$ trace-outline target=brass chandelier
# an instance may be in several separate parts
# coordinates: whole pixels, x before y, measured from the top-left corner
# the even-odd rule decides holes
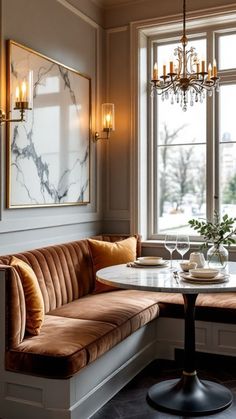
[[[208,66],[208,71],[206,71],[206,63],[204,59],[200,62],[194,47],[190,47],[187,50],[188,39],[186,35],[186,0],[183,0],[183,33],[180,41],[182,45],[174,49],[174,55],[176,58],[176,62],[172,61],[169,62],[169,72],[167,73],[166,65],[163,65],[163,74],[158,78],[158,67],[157,63],[154,64],[152,78],[151,82],[152,92],[156,93],[161,96],[163,101],[170,98],[171,104],[179,103],[183,111],[187,111],[188,102],[192,107],[196,101],[202,103],[206,96],[207,91],[208,96],[212,96],[213,90],[219,91],[219,78],[217,75],[217,69],[216,60],[213,61],[213,68],[210,62]]]

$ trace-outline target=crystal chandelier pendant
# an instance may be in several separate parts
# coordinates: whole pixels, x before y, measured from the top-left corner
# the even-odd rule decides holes
[[[154,64],[152,80],[151,81],[151,92],[155,91],[156,94],[161,95],[162,101],[168,100],[170,97],[171,104],[174,104],[174,96],[176,103],[180,104],[183,111],[186,112],[189,103],[191,107],[196,103],[202,103],[206,97],[206,92],[208,97],[212,97],[214,89],[217,93],[219,90],[219,78],[217,75],[217,69],[216,60],[213,61],[213,68],[210,62],[208,66],[208,71],[206,71],[206,62],[201,60],[201,65],[194,47],[187,48],[188,40],[186,34],[186,0],[183,0],[183,34],[181,40],[180,39],[181,45],[174,49],[174,55],[176,58],[176,63],[170,60],[169,67],[169,73],[166,72],[166,65],[163,65],[163,74],[158,78],[158,68],[157,63]]]

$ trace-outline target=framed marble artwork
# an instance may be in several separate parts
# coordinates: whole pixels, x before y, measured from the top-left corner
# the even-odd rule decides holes
[[[13,117],[19,116],[14,108],[13,93],[19,77],[27,71],[31,73],[33,103],[32,110],[26,112],[26,121],[7,124],[8,158],[7,208],[72,205],[86,204],[90,202],[90,162],[91,82],[90,78],[47,57],[13,41],[8,41],[8,72],[8,94],[9,98],[8,109]]]

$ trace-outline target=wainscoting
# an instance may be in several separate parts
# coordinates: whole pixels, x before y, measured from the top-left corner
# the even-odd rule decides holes
[[[215,354],[232,356],[236,356],[236,325],[232,324],[218,323],[199,321],[195,321],[196,345],[196,349],[197,351]],[[174,359],[175,349],[178,348],[183,348],[184,344],[184,320],[180,319],[164,318],[159,318],[157,325],[157,359]]]

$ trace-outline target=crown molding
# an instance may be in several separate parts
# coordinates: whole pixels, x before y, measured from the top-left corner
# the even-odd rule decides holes
[[[59,3],[66,8],[79,17],[92,26],[97,29],[101,26],[94,21],[94,20],[90,18],[74,6],[70,4],[67,0],[55,0]]]

